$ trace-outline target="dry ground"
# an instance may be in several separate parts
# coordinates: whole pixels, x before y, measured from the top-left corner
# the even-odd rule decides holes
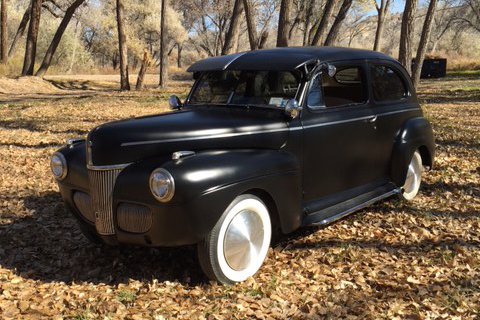
[[[410,204],[392,198],[372,206],[328,227],[304,229],[286,238],[269,252],[265,265],[255,277],[234,286],[224,286],[208,282],[200,271],[193,247],[156,249],[125,247],[105,247],[92,245],[82,235],[74,220],[63,206],[49,168],[49,155],[71,136],[83,136],[96,125],[116,119],[166,111],[166,99],[171,92],[185,97],[189,81],[174,81],[168,92],[152,89],[141,92],[122,93],[111,90],[115,80],[51,78],[53,96],[43,95],[27,85],[23,91],[0,95],[0,176],[0,319],[15,319],[216,319],[247,318],[270,319],[395,319],[479,319],[480,312],[480,77],[478,73],[425,81],[419,90],[426,115],[432,121],[437,141],[437,157],[434,170],[426,174],[420,197]]]

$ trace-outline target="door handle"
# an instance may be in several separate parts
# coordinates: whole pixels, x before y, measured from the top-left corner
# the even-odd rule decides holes
[[[372,116],[366,119],[366,121],[370,123],[374,123],[377,119],[377,118],[376,114],[375,116]]]

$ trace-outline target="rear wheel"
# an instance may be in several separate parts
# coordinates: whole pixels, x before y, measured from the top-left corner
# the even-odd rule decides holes
[[[208,277],[225,284],[231,284],[245,280],[256,273],[264,262],[270,245],[272,229],[268,209],[261,199],[253,195],[245,194],[239,196],[229,205],[205,240],[198,244],[198,254],[201,267]]]
[[[409,164],[406,179],[404,184],[402,187],[402,191],[400,195],[401,199],[409,201],[413,200],[417,195],[421,184],[423,169],[422,161],[420,153],[417,151],[415,151]]]

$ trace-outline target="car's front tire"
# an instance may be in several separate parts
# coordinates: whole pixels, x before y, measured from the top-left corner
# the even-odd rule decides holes
[[[417,151],[415,151],[409,164],[406,179],[404,184],[401,189],[400,198],[404,200],[410,201],[414,199],[417,195],[421,184],[423,169],[422,159],[420,153]]]
[[[206,238],[198,246],[198,255],[200,264],[207,277],[225,284],[230,284],[243,281],[257,272],[264,262],[270,245],[272,230],[270,216],[267,207],[261,199],[251,194],[244,194],[239,196],[230,204]]]

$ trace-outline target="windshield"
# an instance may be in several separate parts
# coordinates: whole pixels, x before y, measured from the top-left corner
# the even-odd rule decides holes
[[[297,71],[216,71],[203,74],[191,95],[189,102],[191,104],[227,104],[238,105],[259,105],[275,107],[284,107],[286,103],[289,99],[295,98],[300,82],[301,74]]]

